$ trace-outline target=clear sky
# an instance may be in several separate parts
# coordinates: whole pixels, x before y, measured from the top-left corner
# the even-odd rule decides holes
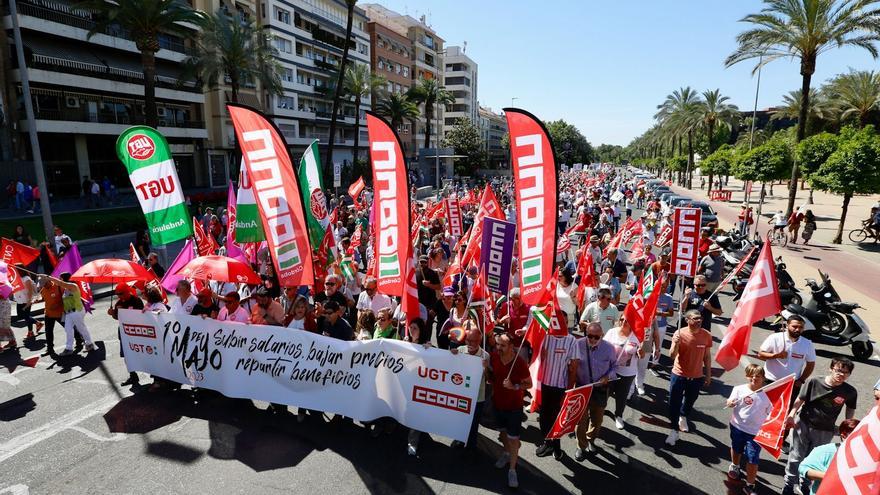
[[[423,14],[447,45],[460,45],[467,40],[467,54],[479,65],[479,102],[498,111],[516,97],[515,106],[529,110],[543,120],[564,119],[576,125],[594,146],[603,143],[624,145],[651,126],[657,105],[673,90],[688,85],[701,91],[718,88],[742,109],[753,109],[756,79],[750,74],[754,64],[744,62],[726,70],[722,62],[735,47],[735,37],[746,25],[738,22],[744,15],[759,11],[763,2],[758,0],[371,0],[416,18]],[[798,62],[778,59],[763,70],[758,109],[778,104],[783,94],[801,87]],[[845,48],[819,55],[813,87],[848,68],[876,70],[878,63],[864,50]]]

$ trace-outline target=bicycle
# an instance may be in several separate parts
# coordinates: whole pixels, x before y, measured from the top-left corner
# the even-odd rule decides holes
[[[878,242],[878,239],[875,233],[871,230],[867,228],[870,224],[870,221],[864,220],[862,222],[862,228],[853,230],[849,232],[848,236],[851,242],[857,243],[861,243],[866,241],[870,239],[874,239],[874,243]]]
[[[787,246],[788,240],[788,236],[783,229],[775,229],[775,228],[768,231],[767,236],[768,242],[772,245],[783,247]]]

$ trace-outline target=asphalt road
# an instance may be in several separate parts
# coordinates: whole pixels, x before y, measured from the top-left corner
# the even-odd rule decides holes
[[[44,351],[43,339],[0,357],[0,495],[113,493],[122,494],[261,493],[407,494],[507,493],[505,472],[492,466],[501,451],[495,430],[482,426],[476,455],[451,449],[447,438],[423,438],[418,459],[406,455],[406,431],[402,428],[374,439],[358,424],[335,425],[318,418],[300,424],[293,418],[273,419],[264,412],[265,402],[246,409],[221,398],[203,397],[197,401],[188,390],[168,395],[138,394],[117,385],[128,376],[119,351],[115,322],[105,315],[109,300],[101,300],[87,322],[101,349],[89,357],[74,357],[55,362],[43,356],[34,368],[23,366],[21,361]],[[671,450],[663,442],[667,433],[665,417],[668,376],[648,376],[648,399],[633,398],[626,413],[627,429],[618,431],[607,417],[598,444],[600,452],[581,464],[573,460],[574,439],[563,439],[565,459],[537,458],[533,453],[540,439],[535,415],[530,415],[523,443],[519,493],[595,493],[604,489],[642,494],[739,493],[741,485],[726,482],[729,413],[722,408],[731,387],[745,382],[740,369],[720,376],[697,402],[691,430]],[[857,417],[863,416],[871,405],[871,389],[880,374],[880,361],[875,357],[870,363],[857,363],[850,381],[860,392]],[[763,453],[759,479],[766,494],[779,492],[784,465]],[[824,374],[834,353],[850,356],[849,349],[818,346],[817,374]],[[734,307],[729,295],[721,295],[725,316],[714,321],[713,332],[717,345]],[[767,326],[754,328],[751,347],[755,350],[772,330]]]

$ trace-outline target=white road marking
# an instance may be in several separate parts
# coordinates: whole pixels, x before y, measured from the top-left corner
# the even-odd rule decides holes
[[[64,415],[57,419],[49,422],[40,427],[18,436],[6,442],[0,444],[0,466],[4,462],[26,449],[56,435],[62,431],[83,421],[95,415],[102,414],[119,402],[119,397],[115,394],[110,394],[98,400]]]
[[[29,486],[21,484],[16,484],[0,489],[0,495],[29,495]]]
[[[103,442],[119,441],[123,440],[126,436],[126,434],[117,432],[108,437],[102,436],[83,427],[75,426],[69,426],[64,429],[76,431],[82,433],[92,439]]]

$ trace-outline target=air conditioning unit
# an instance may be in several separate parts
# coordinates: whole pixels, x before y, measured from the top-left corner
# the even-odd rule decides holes
[[[161,127],[167,127],[167,122],[164,120],[159,120],[158,122],[158,126]]]
[[[66,96],[65,99],[65,106],[68,108],[79,108],[80,106],[80,102],[78,98],[74,96]]]
[[[160,117],[165,117],[166,115],[166,108],[164,107],[157,107],[157,116]]]

